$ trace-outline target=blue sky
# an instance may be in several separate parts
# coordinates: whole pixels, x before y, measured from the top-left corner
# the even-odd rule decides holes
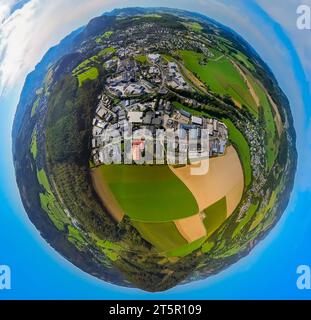
[[[311,253],[308,247],[311,231],[311,217],[308,206],[311,201],[311,182],[308,176],[311,157],[310,144],[310,112],[308,105],[310,101],[310,81],[311,70],[308,56],[311,31],[299,31],[295,29],[297,5],[304,1],[282,1],[282,8],[277,9],[277,4],[265,0],[233,1],[220,0],[188,1],[129,1],[73,0],[63,1],[31,0],[19,9],[14,11],[10,10],[18,2],[13,0],[4,0],[0,7],[0,38],[0,108],[1,112],[0,123],[0,215],[1,230],[0,235],[0,264],[8,264],[12,269],[12,291],[0,291],[0,299],[5,298],[122,298],[135,299],[164,298],[185,299],[189,298],[208,299],[244,299],[311,298],[311,292],[297,290],[296,285],[296,269],[299,264],[311,264]],[[257,51],[272,69],[282,88],[290,99],[298,137],[299,163],[295,189],[288,209],[278,225],[264,241],[254,249],[250,255],[217,276],[195,283],[178,287],[162,294],[148,294],[138,290],[121,288],[103,283],[77,269],[60,256],[42,240],[39,234],[29,221],[21,204],[15,181],[11,152],[11,127],[17,102],[26,74],[34,68],[48,48],[56,43],[72,30],[86,23],[90,18],[115,7],[123,7],[128,5],[153,6],[162,5],[187,9],[203,13],[231,27],[241,34]],[[60,12],[71,12],[70,16],[58,14],[58,19],[47,20],[47,17]]]

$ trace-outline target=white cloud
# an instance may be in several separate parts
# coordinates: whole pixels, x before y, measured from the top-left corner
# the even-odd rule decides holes
[[[10,11],[10,7],[17,2],[8,0],[0,5],[1,10],[0,19],[3,19],[0,25],[0,95],[2,95],[4,89],[10,88],[25,77],[26,73],[32,70],[47,50],[52,46],[56,44],[64,37],[73,30],[88,22],[93,17],[101,12],[103,8],[111,6],[114,1],[106,0],[69,0],[65,1],[61,0],[31,0],[20,9],[9,15]]]
[[[306,5],[311,7],[311,0],[287,0],[285,5],[280,5],[279,1],[261,0],[257,0],[257,2],[264,10],[268,12],[270,16],[278,22],[287,33],[295,47],[303,65],[305,70],[306,76],[311,86],[311,30],[299,30],[297,27],[297,9],[299,5]]]

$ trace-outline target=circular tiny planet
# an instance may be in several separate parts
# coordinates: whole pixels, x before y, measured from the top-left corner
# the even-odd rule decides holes
[[[173,9],[126,8],[118,9],[91,20],[88,25],[73,32],[47,54],[36,68],[27,78],[16,114],[13,131],[14,160],[19,191],[28,216],[46,241],[59,253],[82,270],[104,281],[127,287],[134,287],[153,292],[168,290],[176,285],[206,278],[233,264],[251,251],[277,223],[287,206],[293,185],[297,158],[293,121],[288,101],[268,67],[248,44],[232,30],[204,16]]]

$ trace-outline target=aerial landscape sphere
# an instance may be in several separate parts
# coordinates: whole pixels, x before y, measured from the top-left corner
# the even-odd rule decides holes
[[[27,77],[16,113],[13,130],[13,148],[16,177],[22,201],[29,218],[44,238],[54,249],[80,269],[104,281],[122,286],[139,288],[149,292],[165,291],[177,285],[206,278],[220,272],[245,256],[266,236],[279,220],[287,206],[293,186],[297,159],[295,143],[296,137],[289,103],[269,68],[247,42],[232,30],[202,15],[176,9],[154,8],[119,8],[93,19],[85,26],[71,33],[55,47],[49,50],[33,72]]]

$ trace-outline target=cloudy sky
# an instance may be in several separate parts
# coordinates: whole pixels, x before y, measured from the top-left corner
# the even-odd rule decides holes
[[[158,5],[175,6],[203,12],[238,30],[242,34],[248,34],[255,44],[261,43],[263,48],[270,44],[270,50],[273,54],[282,55],[281,49],[268,42],[272,38],[264,32],[264,26],[258,28],[250,16],[241,14],[243,1],[211,0],[188,1],[180,0],[155,1],[115,0],[52,0],[1,0],[0,7],[0,93],[22,80],[27,72],[31,70],[49,48],[74,29],[86,23],[94,16],[114,7],[141,5]],[[281,1],[259,0],[255,1],[249,0],[248,3],[257,3],[266,13],[277,21],[287,33],[296,48],[307,75],[311,78],[311,59],[307,59],[311,53],[311,41],[306,41],[306,38],[311,37],[311,31],[302,31],[297,29],[296,24],[297,15],[296,10],[299,4],[311,4],[311,0],[291,0]],[[281,5],[284,1],[287,5]]]

